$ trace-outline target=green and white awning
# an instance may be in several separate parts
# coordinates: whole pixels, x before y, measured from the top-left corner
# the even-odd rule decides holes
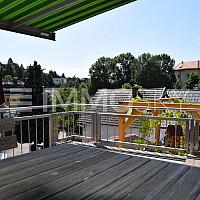
[[[84,20],[105,12],[121,6],[137,0],[0,0],[0,29],[16,32],[43,38],[53,40],[55,40],[55,31],[59,30]]]

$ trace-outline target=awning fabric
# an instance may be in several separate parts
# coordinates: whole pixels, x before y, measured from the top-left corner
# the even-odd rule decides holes
[[[121,6],[136,1],[134,0],[0,0],[0,29],[21,33],[34,36],[52,40],[55,40],[55,33],[56,31],[74,24],[97,15]]]

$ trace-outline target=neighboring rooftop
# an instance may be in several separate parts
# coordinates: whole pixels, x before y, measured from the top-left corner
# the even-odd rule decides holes
[[[186,90],[182,89],[168,89],[165,94],[167,95],[165,96],[170,98],[173,97],[182,97],[185,101],[188,97],[189,99],[187,103],[192,104],[200,104],[200,90],[184,89]]]
[[[86,110],[89,111],[107,112],[112,113],[119,113],[119,108],[118,106],[120,102],[129,101],[133,98],[132,93],[132,89],[99,89],[96,93],[91,99],[89,103],[90,104],[101,104],[102,106],[88,106]],[[155,99],[162,98],[165,88],[153,88],[151,89],[139,89],[138,94],[142,99]],[[109,122],[107,122],[107,117],[103,116],[102,119],[102,124],[117,125],[118,125],[118,118],[116,117],[109,117]],[[79,119],[81,121],[85,120],[87,123],[91,122],[90,116],[86,117],[85,116]],[[109,107],[105,106],[103,107],[103,105],[114,105]]]
[[[200,60],[196,61],[182,62],[180,63],[176,66],[174,68],[175,71],[182,70],[187,70],[196,69],[200,69],[200,61],[198,61]]]

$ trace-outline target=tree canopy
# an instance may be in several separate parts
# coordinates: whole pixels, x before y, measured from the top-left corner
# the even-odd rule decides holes
[[[197,83],[198,85],[200,78],[199,80],[199,75],[197,73],[193,72],[192,71],[189,75],[189,77],[185,82],[185,88],[188,89],[193,89],[194,88]]]
[[[89,75],[91,78],[90,82],[89,91],[90,95],[94,95],[98,89],[106,88],[110,88],[114,89],[117,88],[121,88],[125,83],[129,83],[132,86],[136,84],[141,86],[145,88],[151,88],[162,87],[173,88],[173,86],[176,81],[176,77],[175,77],[173,68],[176,62],[170,56],[166,54],[156,55],[155,56],[148,53],[143,54],[136,59],[130,52],[125,54],[121,54],[113,58],[109,58],[103,57],[99,58],[91,67],[89,70]]]

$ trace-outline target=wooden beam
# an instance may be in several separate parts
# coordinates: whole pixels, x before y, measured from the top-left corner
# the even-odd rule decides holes
[[[132,123],[133,123],[138,119],[136,118],[126,118],[125,120],[124,127],[125,131],[130,127]],[[131,109],[133,110],[131,114],[132,115],[142,115],[145,111],[146,109],[141,110]]]
[[[125,118],[123,117],[119,117],[119,141],[124,142],[125,142],[125,135],[124,126],[124,122]],[[126,114],[126,109],[124,108],[119,108],[119,114]],[[118,145],[119,148],[125,148],[125,146],[123,145]]]
[[[178,108],[182,109],[180,108],[196,109],[200,109],[200,104],[191,104],[177,103],[173,103],[151,102],[121,102],[120,105],[127,106],[137,106],[152,107],[168,108]]]

